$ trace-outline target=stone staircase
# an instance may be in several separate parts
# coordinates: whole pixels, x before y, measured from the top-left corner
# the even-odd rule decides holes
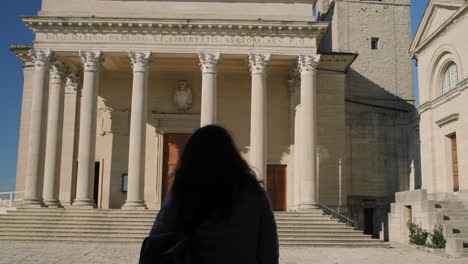
[[[442,224],[444,227],[444,232],[447,240],[454,239],[458,239],[463,241],[460,246],[463,252],[459,255],[463,257],[468,257],[468,209],[464,206],[463,202],[459,201],[449,200],[451,201],[436,201],[436,209],[437,213],[442,219]]]
[[[86,209],[19,209],[0,215],[0,240],[13,241],[46,241],[79,242],[131,243],[141,243],[143,239],[148,233],[154,221],[157,211],[149,210],[120,210]],[[389,244],[373,239],[368,235],[363,235],[361,231],[357,231],[323,214],[322,210],[317,209],[309,212],[276,212],[276,217],[280,241],[280,245],[284,247],[388,247]]]

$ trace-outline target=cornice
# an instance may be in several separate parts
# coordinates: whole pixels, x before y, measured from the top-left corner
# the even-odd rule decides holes
[[[9,49],[22,61],[26,64],[31,64],[32,62],[32,58],[29,54],[29,50],[30,50],[34,48],[33,46],[17,45],[11,45]]]
[[[226,31],[239,34],[261,33],[280,34],[306,34],[320,39],[324,34],[328,26],[328,22],[306,21],[282,21],[252,20],[208,20],[196,19],[192,20],[174,19],[159,19],[123,18],[101,17],[97,18],[91,17],[56,17],[34,16],[22,17],[25,24],[35,33],[49,33],[64,32],[73,33],[77,32],[100,33],[154,33],[158,32],[169,33],[192,32],[190,31],[203,32],[207,32]]]
[[[466,78],[466,79],[458,83],[456,87],[452,90],[446,93],[431,101],[426,102],[423,104],[417,107],[419,114],[421,114],[429,110],[433,109],[446,102],[451,100],[460,95],[463,91],[468,89],[468,78]]]
[[[439,127],[441,127],[451,122],[456,121],[459,119],[459,115],[460,114],[456,113],[445,117],[435,122]]]

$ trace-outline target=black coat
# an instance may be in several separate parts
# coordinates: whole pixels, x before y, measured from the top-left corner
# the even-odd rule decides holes
[[[245,192],[238,201],[234,204],[232,218],[227,222],[213,224],[209,222],[203,223],[193,236],[193,245],[194,257],[202,264],[277,264],[279,257],[279,250],[276,224],[271,204],[269,200],[264,192]],[[171,208],[171,195],[169,194],[166,198],[158,215],[151,231],[150,236],[176,231],[176,220],[177,216]]]

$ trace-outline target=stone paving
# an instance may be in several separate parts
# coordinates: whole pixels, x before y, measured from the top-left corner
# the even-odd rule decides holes
[[[101,264],[128,264],[137,263],[140,245],[99,244],[43,242],[10,242],[2,241],[0,244],[0,264],[52,264],[56,263],[65,264],[80,264],[84,263]],[[392,248],[388,249],[364,248],[365,249],[353,248],[285,248],[281,249],[281,264],[296,264],[300,263],[321,264],[405,264],[409,263],[422,264],[468,264],[468,258],[450,258],[436,255],[417,249],[397,244],[392,244]]]

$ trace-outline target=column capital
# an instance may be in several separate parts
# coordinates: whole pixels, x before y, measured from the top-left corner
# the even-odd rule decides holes
[[[65,90],[65,94],[77,94],[78,89],[79,75],[75,73],[70,73],[66,78]]]
[[[271,57],[271,54],[254,53],[250,53],[249,56],[249,62],[251,73],[252,74],[264,74],[266,73],[266,69],[268,65],[269,61]]]
[[[53,62],[53,52],[50,50],[43,50],[31,49],[30,51],[29,49],[29,54],[31,57],[33,61],[34,65],[37,70],[47,70]]]
[[[217,65],[220,59],[221,55],[221,53],[213,53],[203,52],[199,52],[198,55],[199,55],[200,65],[203,74],[204,73],[216,73],[217,71]]]
[[[84,71],[87,72],[95,72],[99,71],[100,65],[103,60],[103,55],[101,51],[79,51],[79,55],[81,58],[84,67]]]
[[[57,61],[58,62],[53,63],[50,69],[50,82],[53,83],[61,83],[65,81],[65,78],[68,73],[69,69],[66,65],[62,63]]]
[[[151,63],[151,54],[153,54],[149,51],[139,52],[141,51],[129,51],[129,56],[131,59],[132,66],[133,72],[147,72],[149,68],[149,64]]]
[[[315,71],[317,67],[320,60],[320,55],[310,55],[301,54],[298,58],[298,68],[301,73]]]

